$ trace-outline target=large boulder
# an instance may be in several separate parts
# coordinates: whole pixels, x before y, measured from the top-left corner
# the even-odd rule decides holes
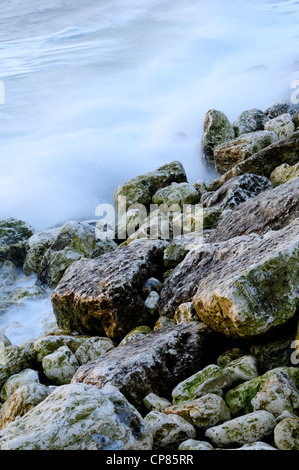
[[[121,248],[92,260],[83,259],[73,265],[69,268],[52,294],[51,298],[58,326],[67,332],[77,331],[81,333],[104,334],[111,338],[122,338],[136,326],[146,325],[151,319],[151,315],[146,308],[142,295],[142,288],[146,280],[152,277],[160,277],[163,273],[163,256],[165,245],[164,241],[154,240],[138,240],[126,247]]]
[[[150,205],[152,197],[159,189],[170,185],[174,182],[178,183],[187,182],[187,179],[185,171],[181,163],[177,161],[172,162],[172,163],[164,165],[153,171],[136,177],[121,185],[115,190],[114,195],[115,206],[118,207],[119,203],[119,198],[126,198],[126,208],[134,204],[141,204],[147,207]]]
[[[101,356],[96,360],[80,367],[73,378],[73,382],[82,382],[96,385],[100,388],[109,383],[117,387],[137,409],[142,409],[144,398],[150,393],[169,399],[175,385],[189,376],[197,370],[201,363],[203,365],[212,351],[208,351],[208,342],[212,340],[211,333],[206,326],[198,322],[167,327],[145,335],[142,339],[125,344],[110,351]]]
[[[161,294],[159,314],[172,317],[176,309],[181,303],[192,300],[197,313],[200,319],[214,330],[235,337],[249,337],[262,334],[276,326],[284,324],[295,315],[298,298],[298,269],[299,221],[297,220],[282,230],[270,233],[262,239],[256,235],[238,237],[223,243],[215,244],[207,244],[190,252],[167,280]]]
[[[252,174],[246,174],[244,175],[238,176],[228,181],[216,191],[211,193],[205,200],[205,205],[208,207],[218,206],[224,209],[234,209],[243,202],[269,189],[273,188],[268,178]]]
[[[255,197],[248,200],[240,205],[220,223],[216,229],[209,238],[210,243],[225,241],[237,236],[253,234],[254,233],[263,234],[271,230],[278,230],[285,227],[299,216],[299,178],[294,178],[285,184],[273,189],[262,193]]]
[[[233,127],[224,113],[214,109],[210,109],[206,114],[204,121],[204,125],[202,141],[202,149],[203,157],[208,164],[214,161],[214,149],[216,146],[232,139],[235,137],[235,133]]]
[[[56,286],[62,277],[67,268],[73,263],[83,258],[95,258],[103,254],[111,252],[117,248],[116,244],[112,239],[103,240],[97,239],[95,229],[93,225],[85,222],[70,221],[63,226],[57,234],[54,241],[50,247],[45,253],[39,265],[38,274],[39,281],[52,287]]]
[[[277,142],[261,150],[245,160],[239,163],[234,167],[209,184],[208,191],[214,191],[218,189],[226,182],[233,177],[248,173],[252,173],[258,175],[265,176],[269,178],[272,172],[279,166],[285,163],[292,165],[296,164],[298,162],[299,152],[299,131],[296,131],[288,137]]]
[[[277,135],[272,131],[259,131],[242,135],[232,140],[217,146],[214,150],[214,154],[216,169],[219,174],[223,174],[238,164],[264,148],[278,141]]]
[[[238,117],[233,123],[233,127],[235,132],[236,137],[237,137],[243,134],[264,130],[265,123],[270,119],[264,113],[264,112],[256,108],[248,110],[241,113]]]
[[[27,242],[30,237],[34,234],[33,228],[27,223],[23,221],[13,218],[2,220],[0,222],[0,262],[8,260],[12,262],[18,266],[18,267],[22,267],[25,259],[27,247]]]
[[[7,450],[139,450],[150,450],[152,446],[152,437],[146,429],[142,417],[115,387],[108,386],[101,390],[94,386],[83,384],[70,384],[58,387],[44,400],[20,418],[0,431],[0,450]]]

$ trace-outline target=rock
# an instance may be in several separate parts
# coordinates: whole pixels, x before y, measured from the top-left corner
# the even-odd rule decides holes
[[[167,317],[165,316],[161,316],[157,321],[155,324],[154,329],[154,331],[156,331],[162,328],[168,327],[170,326],[174,326],[177,324],[175,320]]]
[[[119,205],[120,198],[125,198],[125,208],[127,209],[134,204],[141,204],[147,207],[150,205],[152,197],[158,190],[169,185],[174,182],[178,183],[187,182],[187,179],[185,171],[181,163],[177,161],[172,162],[172,163],[161,166],[156,170],[136,177],[118,187],[114,193],[114,198],[115,206],[118,207]]]
[[[193,306],[192,302],[188,302],[181,304],[176,310],[174,316],[174,320],[175,320],[177,324],[184,323],[188,323],[194,321],[198,321],[198,318],[195,310]]]
[[[290,114],[286,113],[268,121],[265,125],[265,130],[269,131],[273,131],[277,135],[279,140],[287,137],[292,134],[295,130],[296,129],[295,125],[292,120],[292,118]]]
[[[149,278],[144,284],[142,288],[142,293],[145,299],[152,291],[154,291],[158,293],[160,292],[163,286],[163,285],[158,279],[154,278]]]
[[[182,209],[184,204],[195,204],[199,203],[200,199],[199,195],[197,191],[192,184],[185,183],[172,183],[171,185],[160,189],[153,195],[152,199],[152,203],[157,205],[164,204],[170,206],[178,204]]]
[[[152,331],[150,327],[146,326],[141,326],[135,328],[125,336],[125,338],[120,342],[118,346],[122,346],[129,343],[129,342],[141,339],[143,339],[145,335],[149,334]]]
[[[5,287],[9,286],[14,283],[17,278],[19,277],[20,273],[15,264],[8,260],[7,260],[3,262],[1,271],[0,280],[0,284],[1,290],[0,292],[3,292]]]
[[[271,230],[278,230],[287,226],[293,220],[299,217],[299,178],[295,178],[290,181],[274,189],[264,192],[240,205],[227,217],[221,222],[209,238],[209,242],[212,243],[223,241],[242,235],[248,235],[253,233],[264,234]]]
[[[145,301],[145,306],[149,313],[154,316],[156,314],[158,310],[158,306],[160,297],[158,293],[154,291],[152,291],[148,296]]]
[[[51,246],[55,240],[61,228],[61,227],[43,231],[35,234],[31,236],[28,240],[28,248],[23,268],[25,274],[29,275],[33,272],[38,273],[41,263],[43,257],[46,252]]]
[[[213,206],[215,207],[211,207],[205,208],[203,210],[203,228],[206,229],[215,229],[220,221],[220,218],[222,214],[223,210],[224,209],[218,206]]]
[[[11,218],[0,221],[0,263],[7,260],[12,262],[18,267],[22,267],[25,259],[27,247],[27,242],[29,238],[33,235],[34,231],[30,225],[23,221],[14,218]]]
[[[151,411],[144,419],[147,427],[153,436],[153,450],[167,449],[168,450],[176,450],[181,443],[188,439],[194,439],[196,435],[195,428],[188,422],[179,416],[175,415],[166,415],[163,413],[156,411]]]
[[[96,359],[101,355],[114,348],[114,345],[110,338],[102,337],[91,337],[82,343],[75,352],[75,355],[80,365],[85,364]]]
[[[245,174],[231,179],[228,181],[216,191],[211,194],[205,201],[206,207],[211,207],[216,206],[225,209],[234,209],[243,202],[267,190],[272,189],[272,186],[268,178],[252,174]]]
[[[49,388],[39,383],[29,383],[17,388],[11,396],[7,400],[1,408],[0,413],[0,429],[2,429],[9,424],[19,418],[25,415],[29,411],[36,406],[46,398],[50,393]]]
[[[180,416],[185,419],[198,429],[206,429],[224,422],[230,420],[231,416],[228,408],[224,400],[220,396],[210,393],[198,399],[178,405],[169,406],[162,411],[168,415],[172,414]]]
[[[266,443],[260,441],[249,444],[246,444],[240,448],[234,450],[241,450],[266,451],[277,450],[277,449]]]
[[[275,417],[272,414],[265,411],[258,411],[234,419],[230,421],[227,421],[223,424],[208,429],[205,434],[207,438],[211,440],[215,444],[221,447],[225,447],[235,445],[242,445],[255,442],[263,439],[269,436],[273,431],[276,425]]]
[[[227,392],[225,396],[225,400],[229,408],[232,415],[233,416],[239,415],[243,413],[251,413],[253,410],[251,400],[255,398],[256,395],[259,391],[264,383],[271,377],[282,371],[284,371],[293,379],[297,387],[299,384],[299,369],[294,367],[279,367],[281,368],[274,369],[258,377],[248,381],[233,388]]]
[[[38,277],[41,283],[47,284],[51,287],[56,286],[59,282],[67,268],[73,263],[83,258],[95,258],[104,254],[114,251],[117,247],[116,243],[112,240],[98,240],[96,237],[95,229],[91,224],[80,222],[70,221],[63,226],[59,231],[53,243],[43,256],[38,273]]]
[[[199,282],[197,291],[193,298],[193,305],[200,319],[214,330],[232,337],[250,337],[265,333],[276,326],[285,324],[294,317],[298,300],[299,274],[298,252],[299,238],[299,219],[283,229],[269,234],[255,243],[244,238],[244,245],[239,253],[232,251],[228,257],[222,258],[224,265],[218,265],[218,269],[212,272]]]
[[[263,410],[270,412],[276,417],[278,417],[286,411],[293,411],[299,408],[299,392],[294,381],[285,370],[283,370],[270,377],[264,382],[256,396],[251,400],[252,406],[254,411]]]
[[[233,361],[224,368],[232,376],[234,384],[238,384],[250,380],[259,376],[259,374],[257,362],[257,358],[250,355],[246,355]]]
[[[298,163],[292,166],[285,164],[281,165],[278,167],[272,172],[270,176],[270,180],[273,186],[275,187],[285,183],[291,179],[299,177],[299,161]]]
[[[173,403],[176,405],[192,401],[207,394],[214,394],[221,395],[223,394],[223,390],[231,386],[233,382],[231,375],[225,370],[213,364],[211,364],[193,375],[189,377],[180,383],[173,389],[172,394]]]
[[[196,322],[188,324],[184,324],[162,328],[146,335],[142,341],[135,341],[114,349],[99,357],[96,361],[80,367],[73,378],[73,382],[82,382],[97,385],[100,389],[107,383],[116,386],[137,409],[142,409],[144,397],[151,393],[167,398],[171,398],[171,392],[175,385],[185,379],[197,370],[200,364],[204,363],[211,352],[206,350],[206,346],[211,347],[209,341],[211,339],[209,330],[201,323]]]
[[[225,173],[237,165],[266,147],[278,141],[276,134],[272,131],[259,131],[251,133],[244,134],[232,140],[217,146],[214,150],[215,163],[217,172],[221,175]]]
[[[0,350],[1,352],[1,348],[13,345],[11,343],[11,342],[4,333],[0,332]]]
[[[165,245],[163,241],[155,240],[138,240],[126,247],[120,248],[110,253],[93,260],[81,260],[69,268],[51,296],[52,303],[58,326],[67,332],[89,333],[95,335],[106,335],[112,339],[122,338],[134,328],[146,324],[151,317],[142,298],[142,287],[147,279],[161,275],[163,271],[163,256]]]
[[[72,378],[79,367],[79,364],[75,356],[70,349],[66,346],[62,346],[52,353],[44,357],[42,361],[43,372],[50,382],[56,385],[63,385],[71,383]]]
[[[299,132],[298,130],[285,139],[280,140],[256,153],[242,162],[237,164],[236,166],[208,185],[208,191],[215,191],[231,178],[244,174],[251,173],[269,178],[272,172],[279,166],[285,163],[292,165],[296,164],[298,162],[299,142]]]
[[[286,113],[292,114],[292,116],[295,112],[295,110],[294,106],[288,103],[283,100],[275,102],[271,107],[270,107],[265,110],[265,115],[270,119],[272,119],[282,115]]]
[[[202,146],[203,158],[209,163],[214,161],[214,149],[216,146],[232,139],[236,136],[233,128],[225,114],[217,110],[211,109],[206,114],[204,122],[203,136],[202,141]]]
[[[186,441],[185,441],[179,446],[178,450],[183,451],[188,451],[207,450],[213,450],[213,446],[209,443],[204,441],[199,441],[191,439],[190,439]]]
[[[178,240],[174,240],[169,243],[164,252],[164,263],[166,270],[174,269],[177,265],[181,263],[189,251],[188,246],[182,241]]]
[[[224,368],[236,360],[242,358],[243,355],[244,357],[244,353],[241,349],[237,348],[233,348],[233,349],[227,351],[217,358],[217,365],[220,367]]]
[[[78,336],[62,335],[57,335],[43,336],[34,341],[32,349],[37,362],[41,363],[44,357],[54,352],[62,346],[66,346],[75,354],[80,346],[89,338],[86,336]]]
[[[280,422],[275,428],[274,432],[274,436],[275,444],[279,450],[289,450],[287,451],[299,450],[299,417],[295,418],[287,418]]]
[[[238,117],[233,123],[233,127],[235,132],[235,136],[237,137],[243,134],[250,133],[263,130],[266,123],[269,119],[261,110],[255,108],[253,109],[247,110],[242,113]]]
[[[193,186],[196,190],[198,192],[199,198],[200,199],[207,190],[206,188],[206,184],[201,180],[197,180],[197,181],[193,183]]]
[[[170,406],[171,406],[171,402],[168,400],[164,398],[162,398],[153,393],[149,393],[143,400],[143,402],[146,407],[149,411],[162,411],[166,408]]]
[[[9,425],[0,432],[0,450],[107,450],[150,450],[152,446],[152,438],[144,426],[144,422],[141,416],[130,404],[116,388],[109,386],[100,391],[96,387],[83,384],[73,384],[58,387],[45,399],[21,418]]]
[[[17,374],[27,367],[27,357],[23,348],[19,346],[7,346],[9,347],[4,347],[3,354],[0,355],[0,387],[2,387],[10,376]]]
[[[0,397],[0,401],[4,402],[20,387],[30,384],[35,383],[39,383],[39,377],[37,371],[30,369],[25,369],[17,374],[11,376],[4,384],[1,390]]]
[[[296,128],[298,128],[299,126],[299,111],[296,112],[296,113],[292,115],[292,119],[294,123]]]
[[[276,418],[276,420],[277,424],[283,420],[287,418],[296,418],[298,417],[297,414],[294,413],[289,411],[290,410],[285,410],[281,415]]]
[[[37,285],[32,285],[34,286],[25,287],[18,289],[14,291],[7,297],[7,301],[10,302],[21,302],[25,300],[47,298],[48,294],[47,290]]]
[[[295,315],[297,299],[298,267],[298,240],[299,222],[295,221],[284,229],[270,233],[262,239],[256,235],[238,237],[223,243],[203,245],[196,250],[191,251],[166,281],[162,290],[158,314],[172,318],[177,307],[183,303],[192,301],[198,317],[212,329],[231,337],[252,337],[269,331],[276,326],[285,324]]]

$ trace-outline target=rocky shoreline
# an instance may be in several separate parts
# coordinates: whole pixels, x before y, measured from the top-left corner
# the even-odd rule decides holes
[[[221,111],[209,110],[205,118],[202,151],[206,163],[216,168],[219,177],[208,185],[201,181],[190,184],[181,162],[172,162],[144,175],[138,176],[118,187],[115,192],[115,211],[125,200],[123,217],[118,217],[114,237],[99,236],[98,220],[69,221],[63,226],[36,233],[26,222],[14,219],[0,220],[0,313],[9,312],[10,307],[21,305],[24,299],[41,299],[51,290],[51,300],[56,321],[44,335],[19,345],[13,345],[4,333],[0,333],[0,450],[130,450],[183,451],[235,449],[240,450],[299,450],[299,117],[298,110],[286,102],[278,102],[265,111],[255,109],[244,111],[232,124]],[[34,283],[28,287],[15,287],[20,270]],[[181,237],[174,236],[184,224],[192,229]],[[196,211],[183,211],[194,206]],[[168,217],[162,218],[166,208]]]

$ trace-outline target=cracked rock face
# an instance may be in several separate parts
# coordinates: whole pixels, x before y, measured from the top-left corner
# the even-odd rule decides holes
[[[171,398],[171,393],[175,385],[197,371],[211,353],[206,350],[207,341],[212,341],[211,333],[206,326],[198,322],[167,327],[146,335],[143,339],[131,342],[107,352],[96,360],[79,368],[73,378],[73,382],[81,382],[94,385],[101,388],[108,383],[116,386],[137,409],[142,409],[144,398],[151,393],[167,398]]]
[[[126,247],[120,248],[111,253],[103,255],[93,260],[81,260],[70,267],[51,296],[54,311],[59,327],[68,332],[76,331],[82,333],[106,335],[111,338],[122,338],[134,328],[145,324],[151,318],[151,314],[146,308],[142,295],[142,288],[146,280],[152,277],[156,277],[163,273],[163,257],[165,246],[164,241],[138,240]]]

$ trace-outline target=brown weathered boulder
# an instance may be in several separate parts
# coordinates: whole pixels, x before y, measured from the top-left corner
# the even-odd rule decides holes
[[[231,178],[247,173],[251,173],[269,178],[272,172],[279,166],[284,163],[291,165],[293,165],[297,163],[299,159],[299,131],[296,131],[287,138],[278,141],[254,154],[231,169],[212,182],[208,187],[208,191],[214,191],[218,189]]]
[[[81,382],[94,385],[100,388],[109,383],[117,387],[137,409],[141,409],[143,405],[143,400],[150,392],[170,399],[172,390],[177,384],[200,369],[210,357],[213,339],[213,334],[205,325],[199,322],[194,322],[164,328],[146,335],[142,339],[131,342],[107,352],[94,361],[80,367],[74,376],[72,382]]]
[[[299,176],[278,187],[262,193],[255,197],[248,200],[240,205],[220,223],[209,239],[210,243],[225,241],[234,237],[254,233],[263,234],[270,230],[277,230],[283,228],[299,216]]]
[[[76,331],[81,333],[104,334],[112,338],[122,338],[135,327],[146,324],[151,318],[151,314],[147,311],[142,295],[142,288],[146,280],[152,277],[160,277],[163,273],[163,258],[165,242],[157,240],[138,240],[125,247],[121,248],[92,260],[83,259],[71,265],[52,294],[52,303],[59,327],[70,333]]]

